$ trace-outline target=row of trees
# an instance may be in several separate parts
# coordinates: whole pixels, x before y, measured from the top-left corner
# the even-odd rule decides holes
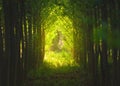
[[[92,0],[82,1],[84,0],[77,1],[73,1],[71,0],[72,16],[73,23],[74,27],[74,57],[78,63],[80,63],[84,68],[88,70],[88,73],[91,77],[90,81],[91,80],[90,85],[93,86],[119,86],[120,84],[119,79],[120,81],[120,73],[119,75],[120,69],[120,40],[119,36],[120,32],[120,22],[119,18],[120,12],[120,2],[117,0]]]
[[[40,64],[43,61],[44,57],[45,38],[44,29],[44,23],[45,19],[50,15],[48,14],[50,13],[44,11],[47,7],[52,5],[53,4],[57,5],[64,8],[64,10],[62,14],[59,15],[63,16],[67,16],[72,20],[74,28],[73,32],[74,36],[74,45],[73,51],[74,55],[73,57],[87,72],[88,70],[89,80],[90,80],[89,85],[94,86],[119,86],[120,84],[119,79],[120,81],[120,41],[119,37],[120,31],[120,22],[119,18],[120,12],[120,1],[118,0],[49,0],[0,0],[0,85],[3,86],[21,86],[24,82],[27,74],[30,70],[38,68]],[[43,15],[45,13],[44,12],[47,14]]]
[[[45,6],[43,1],[41,0],[18,0],[0,0],[1,4],[0,2],[0,86],[22,86],[24,82],[26,79],[27,74],[30,70],[38,68],[40,64],[43,60],[44,54],[44,30],[45,29],[41,28],[41,8]]]

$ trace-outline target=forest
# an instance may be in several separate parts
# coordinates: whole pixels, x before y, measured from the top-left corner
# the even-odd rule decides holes
[[[120,86],[120,0],[0,0],[0,86]]]

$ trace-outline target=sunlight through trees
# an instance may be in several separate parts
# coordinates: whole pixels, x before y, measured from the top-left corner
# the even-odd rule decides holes
[[[120,15],[120,0],[0,0],[0,86],[120,86]]]

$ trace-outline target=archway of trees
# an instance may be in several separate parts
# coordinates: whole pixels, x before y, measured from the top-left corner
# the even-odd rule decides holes
[[[44,11],[44,15],[46,12],[50,12],[47,14],[49,14],[45,19],[43,25],[43,26],[45,30],[45,56],[44,61],[50,62],[51,63],[57,66],[57,65],[61,65],[66,64],[73,60],[72,53],[73,55],[72,51],[73,47],[73,30],[72,21],[66,16],[61,15],[63,14],[63,12],[64,8],[57,5],[53,4],[53,6],[45,8]]]
[[[120,5],[120,0],[0,0],[0,86],[35,86],[39,85],[50,86],[48,85],[55,86],[79,86],[77,85],[84,86],[120,86],[120,37]],[[53,70],[57,71],[53,68],[49,68],[49,64],[44,66],[44,61],[49,57],[54,57],[49,55],[49,53],[53,53],[50,55],[54,55],[60,53],[61,57],[64,57],[67,52],[67,57],[73,57],[72,62],[76,62],[76,66],[69,67],[65,67],[65,72],[67,68],[70,72],[61,73],[59,69],[56,74]],[[47,73],[52,73],[56,75],[51,76]],[[61,65],[62,62],[59,62],[56,66]]]

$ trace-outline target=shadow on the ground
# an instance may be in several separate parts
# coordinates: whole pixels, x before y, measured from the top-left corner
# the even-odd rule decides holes
[[[80,66],[76,65],[71,66],[69,65],[57,67],[53,67],[55,66],[48,64],[50,63],[43,63],[39,69],[35,71],[31,71],[28,75],[28,79],[25,86],[86,86],[88,85],[87,78],[88,80],[87,76],[88,78],[87,74]]]

